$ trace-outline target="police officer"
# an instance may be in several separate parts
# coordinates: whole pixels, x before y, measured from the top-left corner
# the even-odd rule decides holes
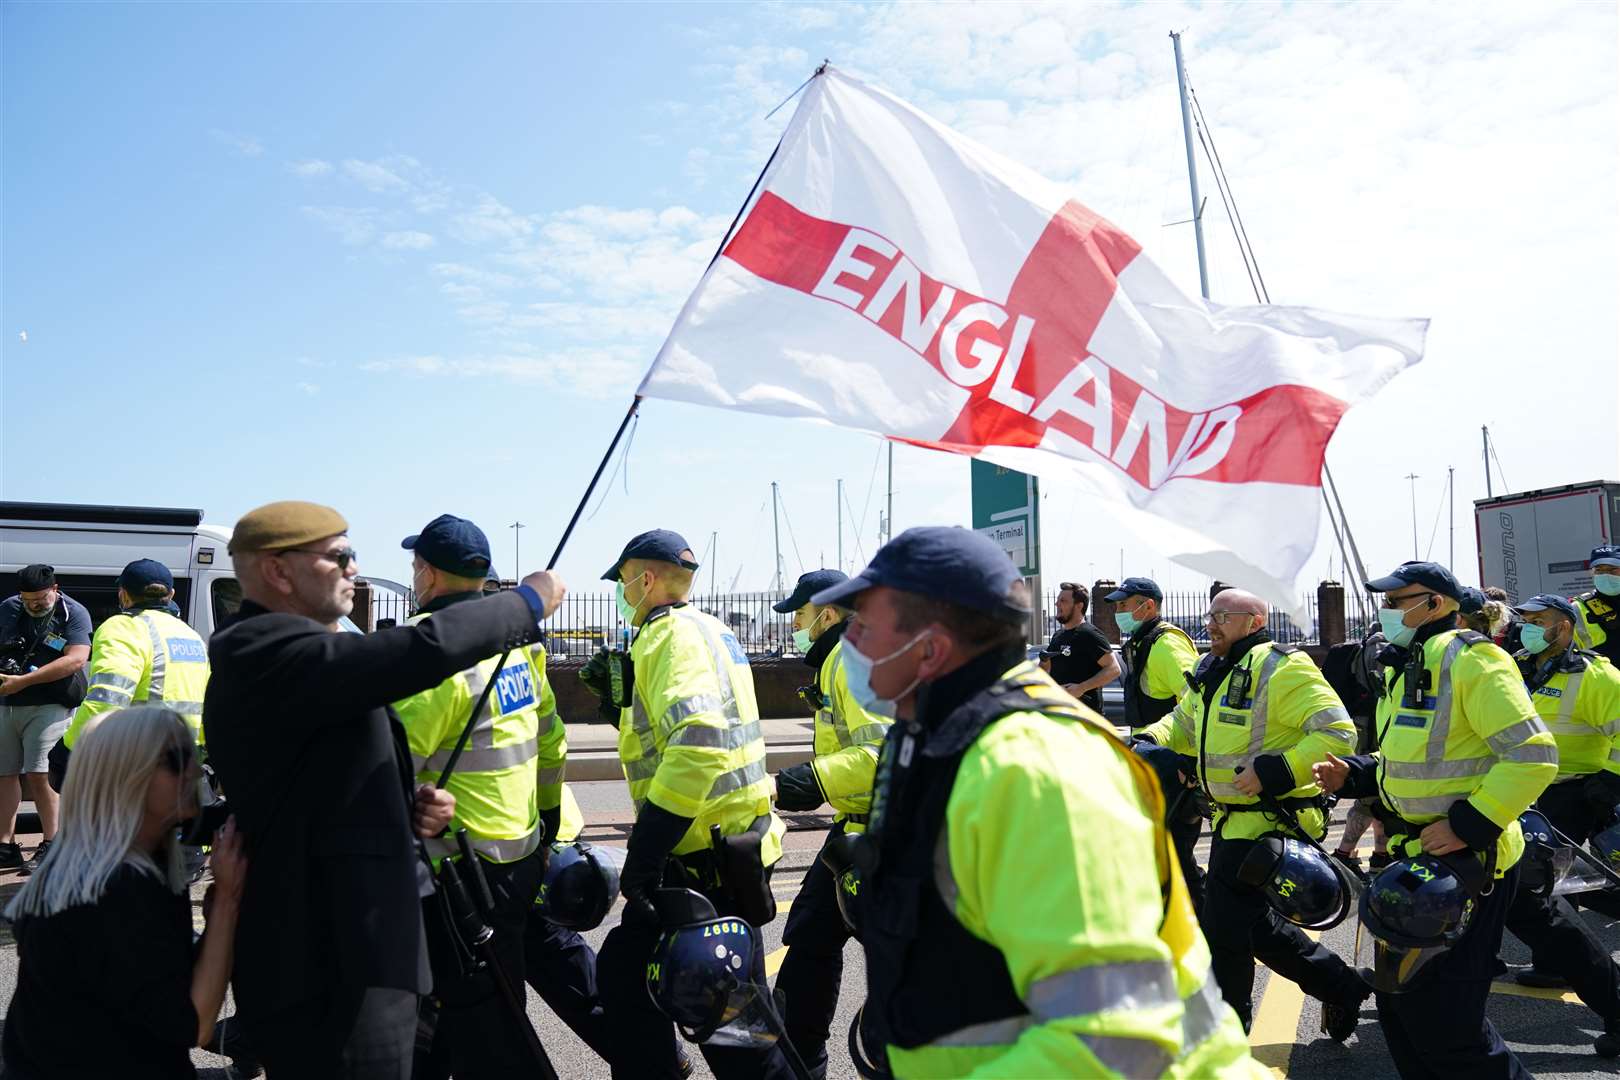
[[[1322,1001],[1322,1029],[1341,1042],[1354,1032],[1360,1005],[1370,992],[1354,970],[1326,947],[1281,918],[1258,887],[1239,880],[1243,865],[1263,837],[1298,835],[1294,823],[1319,842],[1327,832],[1324,802],[1310,770],[1331,753],[1350,754],[1355,746],[1355,725],[1316,665],[1304,652],[1272,642],[1266,630],[1269,608],[1259,597],[1234,588],[1214,596],[1207,618],[1211,650],[1198,667],[1192,691],[1184,696],[1173,714],[1142,730],[1141,734],[1195,760],[1197,781],[1215,807],[1215,834],[1200,917],[1223,996],[1248,1028],[1251,1023],[1255,958]]]
[[[394,703],[407,737],[418,783],[436,784],[488,683],[495,682],[445,788],[455,797],[455,812],[447,834],[423,841],[436,867],[445,858],[461,859],[456,834],[465,828],[481,867],[462,867],[463,878],[482,873],[495,906],[482,914],[494,932],[493,947],[508,981],[521,994],[524,978],[524,928],[544,871],[547,840],[558,832],[566,732],[554,708],[542,721],[543,648],[533,645],[513,649],[497,672],[498,656],[492,656],[430,688]],[[420,1044],[415,1077],[505,1078],[532,1068],[533,1061],[520,1020],[512,1015],[491,972],[465,970],[452,924],[435,895],[424,912],[435,990],[423,1006],[425,1018],[436,1028],[430,1048]],[[452,605],[481,599],[492,558],[486,535],[474,523],[446,513],[402,541],[402,547],[413,552],[413,590],[419,607],[408,623],[417,626]]]
[[[848,579],[841,571],[822,569],[801,575],[792,594],[773,606],[778,613],[792,612],[794,641],[816,675],[814,684],[801,692],[814,702],[814,759],[781,771],[776,778],[778,809],[809,812],[830,803],[836,815],[823,846],[841,834],[860,834],[867,822],[878,752],[892,718],[863,709],[850,692],[843,659],[847,648],[843,636],[853,612],[844,607],[812,603],[811,597]],[[788,949],[775,986],[784,999],[784,1018],[789,1039],[812,1072],[823,1076],[827,1060],[826,1044],[838,1002],[844,947],[850,936],[837,905],[835,879],[819,858],[812,862],[790,910],[782,939]]]
[[[1469,866],[1480,883],[1467,929],[1449,950],[1427,963],[1406,992],[1376,995],[1380,1021],[1397,1067],[1405,1077],[1529,1077],[1484,1015],[1505,918],[1514,894],[1524,842],[1518,819],[1557,774],[1557,749],[1552,736],[1533,709],[1512,659],[1485,636],[1456,628],[1461,588],[1447,568],[1431,562],[1407,562],[1385,577],[1365,583],[1368,590],[1385,594],[1378,618],[1388,644],[1380,658],[1387,672],[1376,714],[1377,752],[1345,760],[1334,757],[1314,768],[1323,789],[1352,797],[1379,796],[1375,812],[1385,821],[1389,849],[1396,857],[1423,852]]]
[[[1526,621],[1520,635],[1526,650],[1517,657],[1537,713],[1557,740],[1558,778],[1537,800],[1537,808],[1574,844],[1582,844],[1607,822],[1620,798],[1620,673],[1604,657],[1574,647],[1574,630],[1579,618],[1575,605],[1563,597],[1542,593],[1517,608]],[[1521,983],[1542,987],[1573,986],[1579,997],[1605,1020],[1605,1032],[1596,1039],[1595,1050],[1603,1057],[1620,1056],[1620,969],[1582,918],[1569,918],[1554,900],[1521,887],[1507,915],[1506,928],[1531,947],[1534,965],[1516,976]],[[1600,911],[1611,897],[1599,893],[1592,897]]]
[[[697,562],[686,540],[669,530],[653,530],[632,538],[603,579],[616,583],[619,613],[636,632],[628,657],[633,667],[619,681],[630,697],[621,704],[619,751],[636,814],[620,885],[627,902],[620,924],[608,933],[598,957],[599,988],[616,1044],[611,1069],[618,1080],[660,1080],[680,1076],[673,1027],[654,1005],[646,989],[647,964],[662,931],[651,905],[652,892],[665,884],[702,891],[720,912],[760,925],[774,915],[768,871],[781,858],[784,824],[772,813],[764,744],[748,660],[728,627],[687,603]],[[786,1061],[779,1047],[726,1047],[703,1044],[702,1052],[719,1080],[788,1076]],[[725,837],[717,848],[710,839],[713,825]],[[763,982],[763,956],[755,980]]]
[[[1156,582],[1146,577],[1130,577],[1104,598],[1116,605],[1113,617],[1122,637],[1121,662],[1126,724],[1135,730],[1154,723],[1170,713],[1188,689],[1188,679],[1199,663],[1198,649],[1183,629],[1161,618],[1159,608],[1164,596]],[[1205,876],[1196,859],[1195,848],[1202,832],[1202,814],[1178,813],[1169,825],[1195,909],[1201,909],[1205,891]]]
[[[104,621],[94,635],[88,672],[88,690],[61,742],[69,751],[90,717],[134,704],[159,703],[183,716],[201,748],[204,740],[201,728],[202,705],[210,671],[206,643],[177,615],[172,574],[166,565],[153,559],[140,559],[128,564],[117,579],[119,613]]]
[[[1580,648],[1597,652],[1614,664],[1620,665],[1620,545],[1603,545],[1592,549],[1590,560],[1594,588],[1576,599],[1575,603],[1578,610],[1577,639]]]
[[[910,528],[881,549],[858,576],[811,599],[856,608],[843,656],[851,692],[868,711],[893,711],[898,718],[883,747],[869,831],[860,839],[860,919],[869,982],[862,1029],[885,1053],[895,1076],[1141,1077],[1262,1075],[1209,970],[1209,956],[1162,824],[1163,800],[1149,767],[1129,752],[1100,720],[1024,657],[1031,598],[1015,567],[995,543],[966,529]]]

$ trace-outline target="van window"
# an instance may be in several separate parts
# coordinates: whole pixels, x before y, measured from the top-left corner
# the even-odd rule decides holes
[[[98,628],[104,620],[119,611],[116,575],[58,574],[57,581],[62,592],[86,607],[91,617],[93,627]],[[182,613],[187,612],[192,582],[184,577],[175,580],[175,601]],[[18,591],[17,572],[0,574],[0,598],[15,596]]]
[[[211,585],[211,602],[213,613],[213,624],[215,628],[221,627],[238,611],[243,599],[242,589],[238,580],[233,578],[216,578]]]

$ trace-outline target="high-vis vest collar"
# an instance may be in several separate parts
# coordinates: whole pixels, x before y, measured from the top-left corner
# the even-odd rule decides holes
[[[206,642],[185,623],[162,609],[148,608],[118,614],[106,620],[95,634],[85,696],[63,741],[70,750],[91,716],[136,704],[160,704],[182,715],[197,740],[202,743],[201,715],[209,671]]]

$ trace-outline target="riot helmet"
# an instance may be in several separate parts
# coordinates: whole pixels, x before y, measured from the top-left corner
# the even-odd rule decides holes
[[[1372,966],[1359,971],[1364,981],[1380,992],[1397,993],[1407,990],[1423,968],[1432,960],[1448,951],[1465,933],[1475,909],[1474,892],[1449,863],[1427,853],[1396,859],[1373,878],[1360,900],[1360,929],[1372,938]],[[1474,856],[1464,853],[1463,858],[1472,860]]]
[[[740,1047],[768,1046],[781,1041],[781,1022],[763,975],[763,940],[758,930],[743,918],[718,916],[712,904],[701,894],[685,889],[658,889],[652,899],[664,929],[647,964],[646,987],[657,1007],[676,1024],[684,1038],[691,1042]]]
[[[1604,827],[1592,835],[1588,845],[1592,854],[1610,869],[1620,874],[1620,812],[1616,812]]]
[[[1549,896],[1554,886],[1569,868],[1572,853],[1562,841],[1562,837],[1539,810],[1532,808],[1520,815],[1519,823],[1526,845],[1520,861],[1519,888],[1538,896]]]
[[[1347,917],[1352,906],[1355,889],[1350,873],[1314,846],[1293,837],[1270,836],[1256,842],[1239,868],[1237,876],[1240,882],[1261,889],[1274,910],[1289,922],[1307,929],[1325,930],[1337,925]]]
[[[558,926],[581,932],[597,928],[606,917],[619,892],[619,881],[626,855],[625,849],[577,841],[567,844],[554,841],[535,905],[544,917]]]

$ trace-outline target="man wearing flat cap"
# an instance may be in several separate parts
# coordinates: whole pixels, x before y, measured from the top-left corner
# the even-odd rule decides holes
[[[1121,744],[1108,725],[1024,657],[1031,604],[1027,587],[1004,552],[988,538],[962,528],[910,528],[881,549],[861,574],[811,597],[857,610],[844,639],[849,689],[864,708],[897,717],[882,747],[869,827],[854,843],[861,878],[857,903],[868,981],[862,1033],[867,1049],[900,1077],[989,1075],[1027,1077],[1206,1075],[1258,1077],[1238,1018],[1221,996],[1165,826],[1163,795],[1150,767]]]
[[[659,887],[683,887],[705,894],[720,915],[739,917],[759,927],[775,916],[768,871],[781,857],[785,824],[772,812],[765,749],[749,662],[729,627],[687,603],[698,563],[685,539],[670,530],[652,530],[632,538],[602,579],[615,583],[618,614],[635,632],[629,655],[632,667],[622,684],[619,752],[636,815],[619,884],[627,902],[619,925],[610,930],[598,956],[598,979],[606,1020],[620,1042],[611,1064],[615,1080],[673,1080],[680,1075],[673,1026],[647,993],[648,964],[662,931],[650,901]],[[774,1046],[723,1046],[704,1042],[700,1049],[718,1080],[789,1077],[782,1049]],[[757,849],[751,876],[741,881],[735,865],[720,865],[710,828]],[[754,981],[764,983],[763,957],[757,953]]]
[[[451,820],[455,801],[448,793],[416,785],[406,734],[390,706],[508,648],[519,651],[539,638],[539,622],[553,612],[565,593],[561,580],[551,572],[531,573],[516,590],[450,607],[422,623],[364,635],[339,632],[339,620],[351,611],[358,566],[343,517],[331,508],[307,502],[278,502],[256,509],[239,520],[229,546],[245,598],[237,616],[214,635],[208,647],[213,670],[203,713],[209,753],[252,854],[238,932],[233,986],[243,1033],[261,1055],[272,1080],[334,1077],[409,1080],[419,997],[430,985],[421,900],[433,887],[417,840],[439,835]]]
[[[782,770],[776,775],[777,807],[786,811],[811,811],[830,803],[836,815],[823,847],[842,835],[857,835],[864,830],[869,814],[878,753],[893,717],[863,709],[850,692],[844,664],[844,633],[853,611],[837,604],[816,604],[811,597],[848,579],[838,570],[820,569],[801,575],[792,593],[772,607],[779,614],[793,613],[794,643],[815,675],[815,682],[799,691],[814,707],[813,759]],[[851,937],[837,903],[837,882],[819,857],[813,860],[788,915],[782,941],[788,949],[775,986],[784,1001],[784,1024],[790,1041],[813,1072],[826,1069],[826,1044],[838,1003],[845,945]]]
[[[1576,632],[1579,647],[1598,653],[1620,667],[1620,545],[1602,545],[1591,550],[1589,564],[1593,578],[1594,589],[1575,599],[1578,616]]]
[[[1579,617],[1575,604],[1560,595],[1542,594],[1531,597],[1516,610],[1526,620],[1520,633],[1524,651],[1516,656],[1536,712],[1552,733],[1558,748],[1558,775],[1535,803],[1548,821],[1574,844],[1581,845],[1610,821],[1620,800],[1620,674],[1603,656],[1578,649],[1574,636]],[[1605,1032],[1596,1039],[1596,1051],[1605,1058],[1620,1055],[1620,969],[1583,919],[1568,916],[1544,888],[1534,890],[1521,886],[1507,915],[1506,927],[1532,949],[1533,967],[1516,975],[1519,982],[1536,987],[1570,987],[1604,1022]],[[1606,890],[1583,895],[1578,899],[1607,914],[1620,916],[1620,907]]]
[[[485,916],[494,933],[491,945],[511,986],[522,987],[525,979],[524,926],[543,877],[548,844],[558,833],[566,746],[565,726],[553,707],[545,712],[545,650],[538,642],[504,656],[491,655],[428,689],[393,703],[408,737],[419,784],[435,784],[460,739],[474,707],[491,681],[496,683],[444,788],[457,799],[449,835],[423,840],[436,867],[443,858],[459,859],[456,832],[465,829],[496,904]],[[454,1075],[459,1080],[504,1080],[534,1067],[526,1033],[510,1013],[490,970],[463,973],[450,921],[430,900],[426,928],[434,979],[433,1036],[419,1054],[414,1080]],[[493,559],[486,533],[470,521],[444,513],[401,542],[412,554],[412,588],[419,608],[409,621],[413,626],[482,597]],[[464,880],[473,872],[462,866]]]
[[[1413,560],[1364,586],[1385,596],[1377,615],[1387,644],[1378,657],[1385,673],[1375,721],[1379,742],[1375,753],[1342,759],[1332,756],[1312,769],[1324,791],[1351,798],[1378,797],[1373,813],[1385,824],[1388,850],[1397,858],[1421,853],[1465,863],[1481,883],[1466,930],[1448,950],[1428,961],[1404,993],[1376,993],[1379,1018],[1395,1063],[1404,1076],[1506,1077],[1528,1075],[1484,1015],[1507,910],[1515,893],[1525,841],[1518,820],[1558,773],[1558,752],[1553,737],[1530,703],[1513,660],[1486,636],[1458,627],[1462,588],[1446,566]]]

